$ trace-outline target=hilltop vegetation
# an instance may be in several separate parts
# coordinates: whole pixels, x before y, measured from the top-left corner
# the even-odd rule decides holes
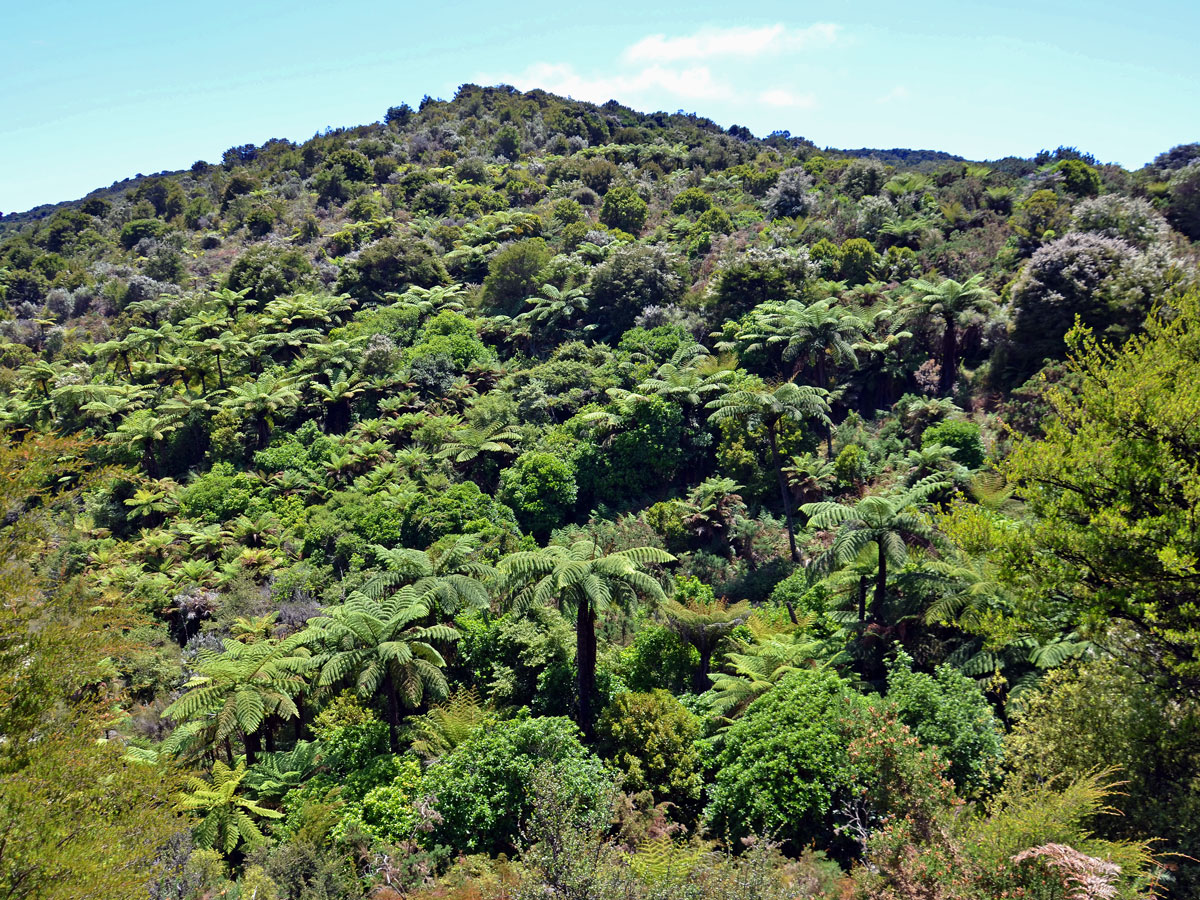
[[[698,118],[466,85],[454,99],[388,109],[383,123],[228,149],[220,162],[122,184],[77,202],[0,220],[0,412],[5,426],[0,627],[0,882],[7,897],[475,898],[1196,897],[1200,810],[1200,472],[1200,144],[1178,146],[1134,173],[1066,147],[1028,159],[971,162],[933,151],[835,151],[780,132],[763,139]]]

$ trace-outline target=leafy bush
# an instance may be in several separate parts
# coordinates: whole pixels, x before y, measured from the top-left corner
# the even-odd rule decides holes
[[[430,798],[442,819],[424,839],[431,844],[441,843],[461,852],[512,852],[514,839],[520,834],[531,810],[530,789],[535,772],[545,764],[558,765],[564,779],[564,787],[586,807],[603,797],[609,782],[601,762],[582,745],[577,727],[567,718],[521,716],[515,719],[488,724],[429,769],[420,788]]]
[[[517,458],[513,465],[501,472],[498,498],[513,509],[523,529],[543,540],[551,530],[561,524],[573,509],[577,494],[574,469],[571,464],[551,454],[542,452],[528,452]]]
[[[431,287],[448,282],[448,277],[441,260],[436,257],[429,246],[414,237],[384,237],[363,249],[356,258],[346,264],[340,274],[339,289],[362,301],[369,300],[386,292],[401,292],[410,287]]]
[[[974,423],[960,420],[947,420],[931,426],[922,433],[921,442],[923,448],[937,445],[941,445],[953,448],[955,452],[955,459],[969,469],[977,469],[983,466],[986,451],[982,440],[980,427]]]
[[[231,463],[219,462],[213,464],[210,470],[194,479],[180,494],[180,512],[189,517],[208,522],[226,522],[246,512],[255,496],[257,483],[249,473],[236,471]]]
[[[901,650],[888,665],[888,701],[895,707],[899,720],[910,727],[925,746],[938,749],[948,764],[947,773],[962,794],[976,793],[997,784],[1002,753],[999,724],[993,714],[989,703],[976,683],[947,665],[938,666],[934,675],[912,672],[912,658]]]
[[[483,297],[489,308],[496,312],[511,316],[523,311],[525,298],[539,293],[542,285],[540,274],[553,255],[543,238],[528,238],[505,246],[494,254],[488,264],[488,271],[484,284]]]
[[[647,693],[624,693],[615,697],[602,713],[596,726],[602,753],[623,776],[621,786],[627,793],[650,792],[656,802],[671,802],[679,811],[681,820],[688,821],[694,816],[702,785],[700,773],[700,756],[695,743],[700,736],[700,720],[669,693],[662,689]]]
[[[635,235],[640,233],[647,217],[649,209],[648,204],[630,187],[619,186],[609,190],[605,196],[600,213],[600,221],[609,227]]]
[[[123,226],[120,233],[120,243],[126,250],[130,250],[142,240],[146,238],[157,239],[167,232],[168,226],[163,222],[157,219],[134,219]]]
[[[867,712],[868,702],[834,672],[818,669],[795,672],[757,700],[724,732],[724,744],[715,759],[716,774],[706,814],[711,828],[735,841],[756,834],[771,834],[797,849],[817,839],[831,840],[835,811],[849,799],[854,774],[847,750],[849,736]]]
[[[248,298],[262,304],[283,295],[298,291],[314,284],[312,264],[302,252],[268,243],[245,250],[234,262],[229,271],[226,284],[229,289],[238,292],[245,290]]]
[[[662,689],[676,693],[689,689],[693,671],[699,663],[699,653],[675,632],[663,626],[648,624],[638,630],[632,643],[621,650],[615,664],[616,673],[626,686],[635,691],[648,692]]]

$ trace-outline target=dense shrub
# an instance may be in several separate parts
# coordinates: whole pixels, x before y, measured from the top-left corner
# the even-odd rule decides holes
[[[706,813],[711,829],[734,840],[756,834],[771,834],[797,849],[815,840],[831,840],[836,809],[849,800],[855,773],[846,748],[850,737],[868,710],[867,701],[831,670],[804,670],[791,675],[750,705],[742,717],[725,731],[724,744],[715,759],[716,775]]]
[[[922,447],[941,445],[953,448],[955,452],[955,459],[969,469],[977,469],[983,466],[985,451],[979,426],[973,423],[959,420],[947,420],[925,429],[921,437]]]
[[[648,204],[632,188],[620,186],[608,191],[604,198],[599,217],[601,222],[609,227],[635,235],[640,233],[645,222],[649,211]]]
[[[978,792],[997,785],[1002,754],[1000,727],[983,692],[973,681],[949,666],[940,665],[932,675],[912,671],[912,658],[902,651],[888,665],[888,700],[895,708],[899,721],[909,726],[924,745],[938,750],[948,765],[947,773],[963,796]]]
[[[501,471],[498,497],[514,511],[523,529],[543,540],[551,530],[561,524],[573,509],[577,494],[574,470],[570,463],[551,454],[540,452],[530,452],[520,455],[510,468]]]
[[[433,844],[442,843],[459,852],[511,853],[530,812],[530,788],[535,772],[544,764],[560,764],[568,789],[585,807],[603,797],[608,780],[601,762],[582,745],[577,727],[565,718],[523,716],[486,725],[430,768],[422,782],[422,790],[430,799],[442,819],[424,839]]]
[[[693,817],[702,788],[700,755],[696,743],[700,735],[700,720],[664,689],[649,693],[623,693],[614,698],[600,716],[596,727],[602,753],[622,776],[621,788],[628,793],[651,792],[655,802],[671,802],[685,822]]]
[[[362,301],[370,300],[387,292],[401,292],[410,287],[431,287],[449,281],[444,266],[427,244],[413,237],[385,237],[369,245],[343,267],[338,285],[338,289]]]

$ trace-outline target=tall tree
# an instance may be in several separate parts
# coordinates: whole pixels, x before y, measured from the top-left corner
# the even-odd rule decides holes
[[[228,397],[221,403],[222,407],[238,411],[252,420],[255,426],[258,449],[265,448],[269,442],[271,430],[277,415],[296,406],[300,401],[299,393],[287,379],[271,374],[264,374],[255,381],[233,387]]]
[[[577,540],[569,546],[551,545],[538,550],[513,553],[501,560],[498,571],[512,595],[512,603],[519,608],[557,603],[562,610],[575,612],[577,648],[576,657],[579,723],[585,734],[591,735],[594,723],[595,680],[597,656],[596,631],[597,616],[616,604],[628,604],[640,596],[657,603],[666,597],[657,580],[643,568],[650,564],[663,564],[675,561],[672,555],[656,548],[642,547],[602,555],[595,540]]]
[[[792,502],[783,469],[783,459],[779,450],[779,431],[783,423],[789,421],[800,424],[813,419],[825,425],[829,424],[829,410],[825,391],[811,386],[802,386],[789,382],[784,382],[773,389],[757,391],[741,390],[726,395],[708,404],[713,411],[709,418],[714,423],[733,418],[760,424],[766,431],[786,520],[792,561],[800,562],[800,556],[796,543]]]
[[[434,643],[455,641],[459,635],[453,627],[443,624],[425,625],[421,622],[430,616],[430,604],[409,584],[396,592],[377,601],[361,593],[352,593],[344,604],[328,608],[325,615],[311,620],[300,638],[317,650],[313,662],[319,671],[318,686],[326,688],[352,680],[359,695],[369,699],[381,694],[385,700],[391,750],[398,753],[401,706],[414,710],[428,699],[435,700],[445,698],[448,688],[443,670],[445,662]]]
[[[915,280],[909,284],[914,293],[912,299],[917,308],[925,314],[942,320],[943,330],[939,391],[945,395],[952,390],[957,373],[959,357],[958,353],[957,328],[970,324],[973,317],[992,310],[995,306],[993,293],[982,285],[983,274],[977,274],[961,283],[949,278],[937,283],[926,280]]]
[[[933,527],[920,512],[920,506],[935,492],[945,488],[945,480],[936,475],[922,480],[911,487],[865,497],[850,506],[830,501],[806,504],[800,508],[809,518],[809,526],[816,529],[836,530],[833,544],[816,562],[825,569],[839,568],[853,563],[869,545],[875,544],[878,550],[875,590],[869,612],[873,622],[880,622],[887,593],[888,564],[902,565],[908,557],[908,542],[912,540],[933,541],[935,534]]]
[[[270,726],[272,720],[287,720],[300,715],[293,699],[305,689],[305,675],[312,663],[309,653],[297,635],[283,641],[267,640],[246,643],[233,639],[225,639],[223,652],[202,649],[197,655],[196,674],[185,686],[185,692],[164,710],[164,715],[183,723],[172,738],[170,747],[181,749],[197,737],[210,746],[225,745],[232,766],[231,737],[241,734],[248,763],[253,766],[262,747],[263,730],[267,729],[268,749],[272,749]]]

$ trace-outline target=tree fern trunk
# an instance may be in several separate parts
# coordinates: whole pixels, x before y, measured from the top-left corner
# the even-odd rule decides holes
[[[596,656],[595,614],[589,601],[585,599],[579,602],[577,613],[577,652],[576,657],[579,718],[579,725],[584,734],[590,738],[593,733],[593,726]]]
[[[943,341],[939,390],[940,394],[948,394],[952,391],[957,373],[957,340],[955,324],[952,320],[947,320],[943,337]]]
[[[791,557],[794,562],[799,562],[800,558],[795,540],[793,516],[785,478],[783,473],[781,460],[778,451],[774,422],[767,428],[772,456],[777,475],[786,521]]]
[[[246,762],[248,766],[253,766],[257,760],[257,756],[261,751],[261,736],[256,732],[244,735],[244,744],[246,752]]]
[[[398,754],[400,750],[398,736],[400,720],[400,707],[398,694],[392,677],[389,672],[385,678],[384,686],[386,694],[388,723],[389,727],[389,745],[392,753]]]
[[[886,597],[887,583],[887,558],[884,544],[882,540],[877,541],[879,560],[875,591],[871,607],[871,617],[874,622],[880,622],[883,610],[883,605]]]

